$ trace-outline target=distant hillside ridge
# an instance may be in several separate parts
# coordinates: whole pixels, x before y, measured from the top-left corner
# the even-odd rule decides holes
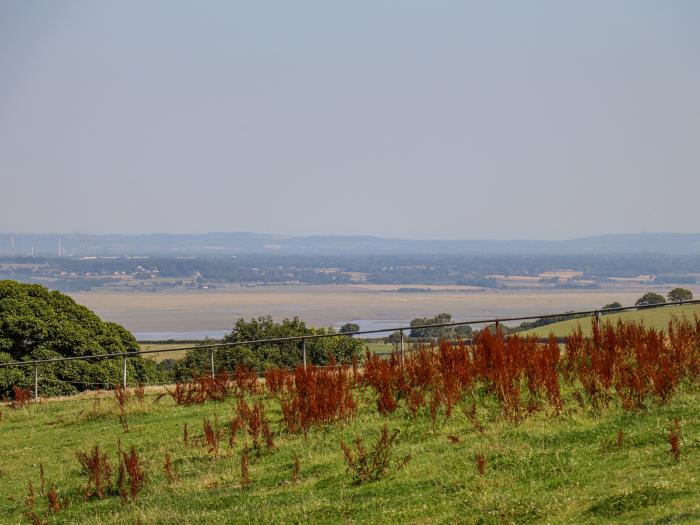
[[[33,255],[109,256],[168,255],[176,256],[253,254],[340,255],[384,255],[433,254],[456,255],[554,255],[654,253],[678,255],[700,255],[700,234],[659,233],[651,234],[612,234],[558,241],[526,240],[423,240],[395,239],[372,236],[313,235],[307,236],[294,236],[235,232],[230,233],[176,234],[136,234],[132,235],[110,234],[22,234],[0,233],[0,255]]]

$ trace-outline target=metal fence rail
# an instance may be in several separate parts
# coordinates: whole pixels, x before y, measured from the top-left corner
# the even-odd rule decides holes
[[[34,398],[38,400],[39,365],[43,364],[82,360],[91,360],[122,357],[123,361],[123,369],[122,386],[127,387],[127,366],[128,358],[151,354],[195,350],[209,350],[210,355],[211,375],[215,375],[214,350],[218,348],[227,348],[246,345],[300,341],[302,345],[302,357],[304,369],[307,365],[306,341],[316,339],[346,337],[371,334],[392,333],[398,332],[400,336],[398,346],[401,353],[404,349],[404,332],[417,328],[424,329],[477,325],[489,325],[494,324],[498,327],[502,323],[508,322],[547,319],[568,316],[584,317],[593,316],[598,322],[600,315],[619,312],[646,310],[692,304],[700,304],[700,299],[670,303],[651,304],[613,308],[563,312],[562,313],[482,319],[416,326],[403,326],[343,333],[315,334],[296,336],[230,342],[162,349],[146,350],[139,351],[78,356],[0,363],[0,368],[30,366],[34,366]]]

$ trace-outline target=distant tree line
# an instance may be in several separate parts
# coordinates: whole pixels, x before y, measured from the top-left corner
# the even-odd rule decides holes
[[[64,257],[0,257],[0,276],[13,279],[36,282],[42,279],[66,290],[73,290],[113,283],[117,278],[114,273],[147,277],[151,269],[158,269],[158,276],[173,279],[190,279],[197,273],[208,283],[278,283],[297,282],[313,284],[343,284],[352,282],[351,274],[364,274],[367,283],[404,285],[419,284],[433,285],[442,284],[496,287],[500,285],[491,275],[518,276],[537,276],[544,272],[562,268],[568,268],[582,273],[580,280],[550,283],[560,287],[574,287],[589,286],[580,282],[592,279],[602,281],[610,277],[635,277],[641,274],[657,275],[655,283],[693,284],[696,279],[693,274],[700,273],[700,256],[624,255],[557,255],[448,256],[439,255],[323,256],[242,254],[236,257],[204,256],[188,258],[164,257],[134,258],[105,258],[87,259]],[[88,280],[83,277],[88,273],[92,275]]]

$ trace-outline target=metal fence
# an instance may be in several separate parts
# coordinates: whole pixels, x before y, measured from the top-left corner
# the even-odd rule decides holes
[[[620,312],[673,307],[691,304],[700,304],[700,300],[690,300],[671,303],[651,304],[613,308],[578,311],[570,311],[561,313],[471,320],[446,323],[388,328],[341,333],[315,334],[277,338],[250,340],[162,349],[146,350],[141,351],[90,355],[0,363],[0,368],[13,367],[33,367],[34,385],[33,393],[35,402],[38,398],[39,369],[41,364],[66,362],[80,360],[89,360],[121,357],[123,361],[122,387],[127,387],[127,364],[129,358],[153,354],[194,350],[209,350],[210,371],[213,377],[216,374],[214,352],[217,348],[227,348],[257,344],[269,344],[285,342],[300,342],[302,346],[302,357],[304,370],[307,366],[306,341],[315,339],[359,336],[368,334],[399,333],[398,351],[403,353],[404,349],[405,332],[417,329],[427,329],[479,325],[495,325],[497,329],[502,323],[520,321],[547,319],[568,316],[579,318],[590,316],[598,323],[601,315]]]

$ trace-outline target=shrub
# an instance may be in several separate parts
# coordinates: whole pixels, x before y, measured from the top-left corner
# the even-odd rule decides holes
[[[219,455],[219,442],[222,436],[222,431],[206,417],[203,421],[204,439],[203,445],[207,447],[207,451],[213,456],[215,457]]]
[[[55,486],[52,486],[48,493],[47,492],[48,508],[49,512],[53,513],[57,513],[64,509],[68,506],[68,502],[67,498],[59,499],[59,496]]]
[[[320,368],[310,365],[306,370],[302,367],[297,367],[294,372],[294,379],[285,383],[285,389],[279,395],[284,421],[290,432],[307,432],[312,425],[324,424],[349,418],[355,415],[357,406],[351,390],[350,380],[347,367],[336,367]]]
[[[171,457],[170,453],[166,451],[164,461],[164,466],[163,466],[166,478],[171,485],[176,479],[176,475],[172,464]]]
[[[241,486],[246,487],[250,484],[249,463],[249,454],[250,450],[246,446],[241,454],[241,464],[240,462],[241,470]]]
[[[484,455],[480,453],[477,453],[475,457],[475,458],[477,469],[480,475],[484,476],[485,472],[486,460]]]
[[[680,421],[675,418],[673,424],[669,433],[668,440],[671,448],[670,452],[676,463],[680,461],[680,440],[681,436],[680,425]]]
[[[348,472],[352,474],[355,483],[361,483],[378,480],[387,475],[391,467],[391,455],[399,431],[395,430],[389,435],[388,427],[384,423],[377,443],[373,445],[369,453],[358,435],[354,439],[355,451],[353,452],[350,446],[341,440],[340,444],[344,457]],[[394,469],[398,471],[411,459],[409,454],[394,464]]]
[[[121,465],[125,468],[128,478],[130,490],[130,494],[132,501],[136,499],[139,493],[145,485],[146,479],[146,472],[142,460],[133,445],[130,449],[129,453],[122,452],[121,457]]]
[[[85,498],[89,498],[93,492],[93,488],[99,499],[103,498],[111,486],[111,480],[112,470],[106,453],[100,453],[99,446],[95,445],[90,452],[77,451],[76,456],[83,469],[83,473],[88,476],[88,482],[85,491]]]
[[[298,456],[295,456],[291,474],[291,481],[295,484],[298,480],[300,472],[300,460]]]
[[[11,408],[18,409],[25,408],[30,403],[32,395],[31,389],[27,388],[22,388],[15,386],[12,387],[13,393],[13,400],[11,404]]]
[[[66,295],[56,291],[50,291],[43,286],[3,280],[0,285],[0,362],[63,357],[73,357],[139,351],[139,346],[132,334],[117,324],[103,321],[95,314]],[[41,364],[42,395],[61,395],[72,394],[90,387],[86,383],[114,384],[120,380],[123,362],[121,358],[107,358],[85,361]],[[156,382],[159,378],[155,364],[151,361],[134,355],[127,360],[129,377],[141,382]],[[0,373],[0,397],[10,395],[12,385],[32,385],[33,371],[31,367],[22,367]]]

